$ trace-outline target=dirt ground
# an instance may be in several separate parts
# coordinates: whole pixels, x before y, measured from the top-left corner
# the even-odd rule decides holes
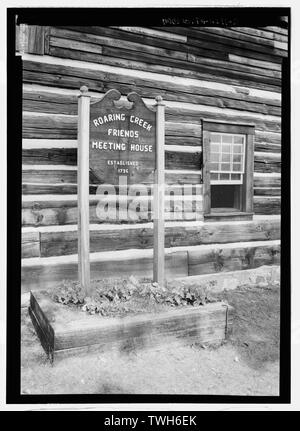
[[[245,287],[219,294],[218,299],[226,301],[235,308],[232,334],[222,346],[212,347],[193,345],[179,346],[167,346],[121,353],[114,352],[96,353],[61,359],[50,365],[36,335],[26,309],[22,310],[21,363],[21,391],[25,394],[93,394],[108,393],[131,394],[182,394],[231,395],[279,395],[279,329],[280,291],[278,286],[263,287]]]

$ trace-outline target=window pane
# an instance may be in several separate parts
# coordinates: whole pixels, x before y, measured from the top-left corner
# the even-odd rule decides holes
[[[210,169],[213,171],[218,171],[219,169],[219,164],[217,163],[211,163],[210,165]]]
[[[221,163],[221,170],[224,171],[229,171],[231,170],[230,165],[230,163]]]
[[[244,140],[244,137],[242,136],[234,136],[234,143],[241,144],[243,144]]]
[[[231,143],[232,141],[232,135],[228,135],[224,134],[222,136],[222,143]]]
[[[241,170],[242,167],[240,163],[234,163],[233,166],[233,171],[241,171],[242,169]]]
[[[212,143],[211,146],[211,152],[220,152],[220,146],[221,145],[217,144]]]
[[[234,144],[233,147],[233,152],[236,153],[242,153],[242,145],[236,144]]]
[[[210,162],[211,180],[216,184],[223,181],[228,182],[242,183],[243,177],[244,165],[245,136],[241,135],[242,136],[226,133],[217,133],[215,134],[211,134],[210,155]]]
[[[220,180],[228,180],[230,179],[229,175],[230,176],[229,172],[228,174],[224,173],[221,173],[220,176]]]
[[[234,155],[233,158],[233,162],[236,162],[241,163],[242,161],[242,155],[240,154],[236,155]]]
[[[221,141],[221,135],[219,134],[211,134],[210,141],[211,139],[211,143],[220,143]]]
[[[230,153],[223,153],[222,156],[222,162],[230,162],[230,157],[231,157]]]
[[[219,158],[220,154],[218,153],[212,153],[211,156],[211,162],[218,162],[219,160]]]
[[[226,153],[230,153],[231,151],[231,145],[229,144],[223,144],[222,147],[222,152]]]

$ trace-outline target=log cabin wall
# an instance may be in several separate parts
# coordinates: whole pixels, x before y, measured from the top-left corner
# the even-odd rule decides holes
[[[176,202],[172,208],[174,218],[166,223],[166,259],[167,275],[178,276],[253,268],[265,264],[279,264],[281,178],[281,67],[283,57],[287,56],[287,29],[279,27],[249,28],[160,27],[156,28],[128,27],[44,27],[20,25],[17,49],[23,56],[23,198],[22,220],[23,290],[51,286],[62,279],[77,277],[77,167],[77,96],[82,85],[88,85],[93,100],[100,99],[107,90],[115,88],[124,96],[133,91],[139,92],[146,104],[153,105],[155,96],[162,95],[166,106],[166,126],[165,153],[166,182],[169,186],[191,184],[191,195],[184,199],[191,202],[192,213],[187,221],[176,216],[177,207]],[[248,124],[255,124],[254,151],[254,221],[208,223],[202,220],[202,140],[201,119]],[[151,217],[134,223],[117,224],[113,221],[99,222],[96,216],[95,184],[91,175],[90,182],[91,261],[92,277],[110,275],[116,272],[151,274],[151,249],[153,245]],[[195,199],[195,190],[200,191]]]

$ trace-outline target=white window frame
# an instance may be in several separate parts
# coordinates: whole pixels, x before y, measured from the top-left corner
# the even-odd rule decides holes
[[[242,145],[242,170],[236,171],[230,170],[226,171],[222,170],[210,170],[211,173],[216,173],[220,175],[223,174],[230,174],[230,176],[233,174],[240,174],[240,179],[234,180],[230,179],[226,180],[210,180],[211,185],[239,185],[243,184],[243,178],[245,171],[245,161],[246,139],[246,134],[241,134],[221,132],[211,132],[211,136],[221,136],[221,144],[222,142],[222,136],[226,135],[232,137],[232,141],[236,137],[242,137],[243,139]],[[231,145],[230,160],[230,164],[232,167],[233,162],[232,158],[234,154],[232,150],[234,144],[229,144]],[[221,164],[220,160],[218,163]],[[222,151],[220,153],[222,156]]]

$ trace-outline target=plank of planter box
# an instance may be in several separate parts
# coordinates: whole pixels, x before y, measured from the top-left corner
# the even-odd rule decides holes
[[[279,195],[278,197],[272,196],[254,196],[253,200],[254,206],[254,210],[255,214],[280,214],[281,210],[281,198]]]
[[[114,319],[104,322],[102,318],[98,328],[93,327],[89,321],[72,324],[72,327],[65,329],[60,324],[60,329],[56,328],[55,349],[60,350],[68,348],[80,347],[92,344],[101,344],[109,347],[116,342],[120,343],[120,351],[135,349],[139,347],[162,345],[174,337],[174,341],[181,339],[183,344],[195,342],[209,343],[217,340],[220,342],[225,339],[226,325],[227,327],[226,317],[228,306],[224,304],[208,304],[202,308],[193,308],[178,310],[172,310],[161,313],[146,315],[134,316],[121,319]],[[95,318],[94,324],[98,323]]]
[[[204,244],[239,242],[251,241],[274,240],[280,239],[280,220],[273,220],[271,221],[260,221],[242,222],[237,224],[231,223],[212,223],[212,224],[200,222],[195,225],[187,225],[183,221],[183,227],[179,222],[175,222],[173,226],[169,226],[165,227],[165,245],[167,248],[180,246],[189,246]],[[153,232],[152,225],[146,224],[140,226],[136,225],[132,226],[122,227],[107,226],[103,229],[93,229],[92,224],[90,227],[90,244],[91,252],[95,252],[101,249],[102,251],[123,250],[130,248],[141,249],[153,247]],[[45,257],[65,254],[74,254],[77,250],[77,231],[49,231],[40,231],[41,239],[41,257]]]
[[[193,275],[211,273],[215,273],[223,271],[233,271],[254,268],[264,265],[280,264],[280,246],[274,241],[270,242],[269,244],[265,242],[265,244],[259,243],[246,243],[242,246],[237,243],[234,248],[231,243],[218,248],[208,248],[204,246],[195,250],[188,250],[189,275]]]
[[[111,348],[117,348],[122,352],[137,348],[143,348],[149,345],[153,346],[172,341],[184,343],[199,342],[206,343],[218,340],[220,342],[224,340],[231,321],[227,318],[232,308],[223,303],[214,303],[199,307],[187,307],[169,310],[159,313],[145,313],[134,316],[126,316],[122,318],[105,318],[97,316],[88,316],[84,313],[72,310],[61,304],[54,303],[46,293],[36,292],[31,294],[31,303],[41,303],[43,319],[51,319],[51,328],[54,333],[54,347],[51,338],[51,343],[48,347],[42,338],[42,344],[48,355],[50,349],[52,354],[51,361],[55,358],[57,352],[69,350],[73,351],[77,348],[84,348],[89,346]]]
[[[47,355],[51,362],[53,362],[54,344],[55,336],[54,331],[47,318],[41,309],[39,304],[36,300],[34,296],[30,292],[30,306],[28,310],[34,327],[39,338],[42,346]]]
[[[56,287],[63,280],[78,280],[78,268],[77,255],[71,255],[67,256],[59,256],[44,258],[23,259],[22,264],[22,274],[21,278],[22,292],[26,292],[30,290],[41,290]],[[113,277],[134,275],[144,277],[152,277],[153,273],[153,251],[149,249],[145,250],[130,250],[90,254],[91,270],[91,279],[100,279],[104,277]],[[166,249],[165,262],[166,278],[184,277],[188,275],[187,252],[183,250],[175,250],[169,253]]]

